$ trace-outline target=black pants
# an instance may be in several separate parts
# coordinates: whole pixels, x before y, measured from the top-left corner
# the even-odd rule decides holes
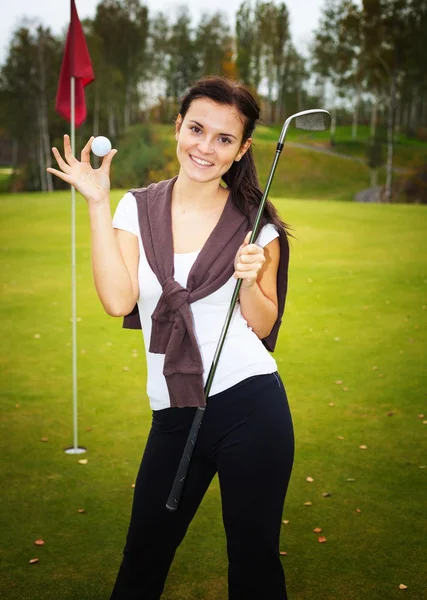
[[[178,510],[170,513],[165,506],[195,412],[195,408],[170,408],[153,412],[152,426],[136,482],[131,519],[121,566],[110,600],[158,600],[161,596],[167,575],[175,553],[214,475],[218,472],[221,493],[223,520],[227,538],[229,600],[287,600],[285,581],[279,553],[279,539],[283,506],[292,468],[294,449],[293,427],[285,390],[278,373],[250,378],[223,392],[210,397],[207,406]],[[195,553],[194,561],[204,561],[203,557]]]

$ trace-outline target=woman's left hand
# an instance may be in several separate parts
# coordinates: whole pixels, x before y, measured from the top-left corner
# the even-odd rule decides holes
[[[255,244],[249,244],[249,240],[252,232],[250,231],[246,236],[236,255],[234,263],[235,271],[233,276],[237,279],[242,279],[242,287],[251,287],[257,280],[260,271],[265,261],[264,250]]]

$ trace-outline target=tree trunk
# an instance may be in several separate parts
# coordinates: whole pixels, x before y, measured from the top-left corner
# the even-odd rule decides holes
[[[374,167],[376,168],[371,168],[370,172],[371,174],[371,187],[374,187],[378,185],[378,168]]]
[[[116,138],[116,127],[114,111],[112,106],[110,104],[108,112],[108,128],[109,136],[111,140],[115,140]]]
[[[13,175],[15,175],[17,170],[19,154],[19,144],[18,140],[14,137],[12,144],[12,163]]]
[[[353,108],[353,113],[352,134],[352,139],[356,139],[357,138],[358,116],[358,111],[360,98],[360,94],[358,90],[356,93],[355,100]]]
[[[99,88],[96,81],[94,83],[95,87],[94,92],[94,107],[93,130],[93,134],[96,138],[99,134],[99,119],[100,107],[99,92]]]
[[[395,100],[396,93],[395,76],[393,72],[390,77],[390,95],[388,117],[387,149],[386,185],[385,198],[386,202],[391,202],[392,196],[393,165],[394,134],[394,122]]]
[[[330,147],[334,147],[336,142],[335,138],[336,128],[336,113],[335,98],[334,98],[331,118],[330,133]]]
[[[43,192],[47,191],[47,181],[45,176],[46,172],[45,158],[44,153],[44,145],[43,138],[41,108],[40,103],[37,108],[38,124],[37,154],[38,154],[39,180],[39,186]]]
[[[372,139],[374,139],[376,135],[377,120],[378,110],[378,101],[377,96],[375,93],[371,106],[371,110],[370,131],[370,135]]]

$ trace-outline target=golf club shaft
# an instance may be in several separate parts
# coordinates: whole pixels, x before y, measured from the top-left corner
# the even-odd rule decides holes
[[[205,407],[198,407],[186,443],[183,453],[171,491],[166,504],[166,508],[171,511],[177,510],[187,475],[198,434],[204,415]],[[239,279],[236,283],[228,311],[219,339],[208,376],[204,389],[205,398],[207,401],[220,356],[234,311],[243,279]],[[258,236],[262,215],[279,157],[283,147],[283,143],[279,142],[277,145],[276,152],[267,182],[253,226],[252,232],[250,237],[249,244],[253,243]]]

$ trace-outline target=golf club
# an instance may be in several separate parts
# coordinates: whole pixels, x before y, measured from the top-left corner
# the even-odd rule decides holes
[[[258,235],[263,211],[274,175],[278,160],[282,151],[289,126],[292,124],[298,129],[310,131],[324,131],[329,128],[332,116],[324,109],[311,109],[291,115],[284,123],[276,148],[276,152],[254,224],[249,244],[253,243]],[[166,504],[166,508],[171,511],[177,510],[190,464],[192,455],[196,442],[206,407],[198,407],[192,425],[169,497]],[[224,324],[220,336],[204,389],[205,398],[208,398],[220,355],[223,347],[242,283],[242,279],[239,279],[236,284]]]

